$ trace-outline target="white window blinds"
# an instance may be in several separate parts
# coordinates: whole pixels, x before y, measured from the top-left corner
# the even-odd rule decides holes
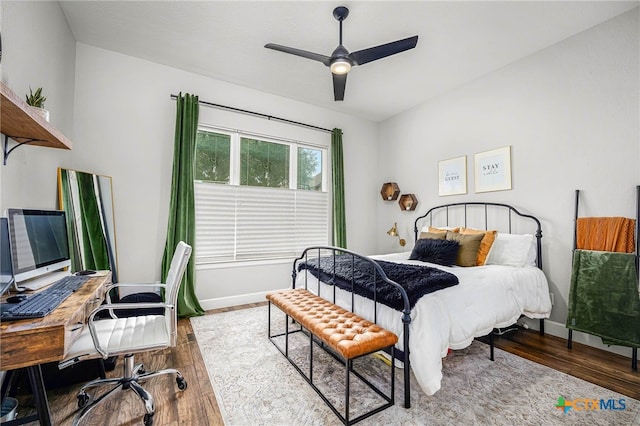
[[[289,258],[296,256],[305,248],[312,245],[327,245],[329,238],[328,234],[329,226],[328,197],[327,192],[217,184],[213,183],[195,181],[196,209],[196,262],[200,264],[235,261]]]

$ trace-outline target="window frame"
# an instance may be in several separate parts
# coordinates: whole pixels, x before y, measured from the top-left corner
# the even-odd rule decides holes
[[[264,142],[286,145],[290,146],[289,159],[289,185],[288,189],[298,190],[297,186],[298,160],[298,147],[317,150],[321,151],[322,186],[319,192],[328,193],[328,169],[329,147],[302,141],[254,133],[246,131],[226,129],[202,124],[199,124],[197,131],[202,131],[223,134],[230,136],[230,177],[228,185],[236,185],[240,186],[241,152],[241,140],[243,137],[257,140]],[[197,180],[193,182],[225,184],[220,182]]]
[[[230,155],[229,182],[226,183],[194,179],[194,184],[211,185],[221,185],[229,187],[245,187],[268,191],[299,191],[312,194],[316,193],[326,197],[326,218],[324,232],[326,239],[318,245],[328,245],[331,239],[331,201],[329,187],[329,152],[330,148],[329,144],[325,145],[267,135],[246,131],[223,128],[200,123],[198,127],[198,131],[217,133],[230,136]],[[264,142],[285,145],[289,147],[289,173],[288,188],[268,187],[245,185],[240,185],[241,155],[241,141],[243,137]],[[228,259],[215,261],[210,258],[197,256],[197,244],[195,260],[198,269],[212,269],[237,266],[258,265],[290,262],[294,256],[238,258],[238,211],[235,212],[236,224],[233,254],[233,259]],[[299,148],[321,151],[321,163],[320,167],[322,175],[320,190],[298,188],[298,164]],[[194,168],[196,163],[194,155]]]

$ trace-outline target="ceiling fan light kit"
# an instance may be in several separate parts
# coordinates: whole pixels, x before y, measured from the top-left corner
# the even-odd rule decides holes
[[[330,68],[332,73],[340,75],[341,74],[346,74],[350,71],[351,67],[351,64],[347,61],[343,59],[339,59],[333,62],[332,61]]]
[[[334,100],[339,101],[344,100],[344,96],[347,74],[353,66],[361,65],[414,48],[417,44],[418,36],[415,36],[350,53],[342,44],[342,23],[347,17],[350,11],[345,7],[341,6],[334,9],[333,15],[339,22],[340,27],[339,38],[339,44],[330,56],[310,52],[299,49],[272,43],[265,44],[265,48],[271,49],[317,61],[322,63],[330,69],[332,73],[334,90]]]

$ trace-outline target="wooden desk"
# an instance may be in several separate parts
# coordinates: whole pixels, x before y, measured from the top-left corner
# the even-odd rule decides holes
[[[37,405],[41,424],[50,425],[48,406],[40,369],[40,364],[56,361],[62,361],[67,353],[70,346],[81,332],[91,311],[102,303],[104,292],[104,287],[111,282],[111,272],[103,276],[92,276],[83,286],[70,296],[58,307],[48,315],[43,318],[11,321],[4,321],[0,323],[0,370],[7,371],[27,367],[34,397],[38,400]]]

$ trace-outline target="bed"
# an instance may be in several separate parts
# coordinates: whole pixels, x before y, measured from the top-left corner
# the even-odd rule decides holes
[[[439,390],[442,377],[442,359],[451,350],[462,349],[470,345],[474,338],[489,335],[496,329],[513,325],[522,315],[534,319],[540,319],[540,332],[544,332],[543,319],[549,317],[551,310],[548,283],[542,270],[541,245],[542,234],[539,220],[508,205],[493,203],[470,202],[436,206],[414,221],[415,244],[427,243],[422,241],[438,222],[446,232],[454,232],[450,225],[456,223],[468,230],[473,222],[478,230],[499,230],[494,233],[495,239],[483,265],[465,267],[444,265],[409,258],[416,250],[377,256],[363,256],[353,252],[330,247],[314,247],[306,249],[294,263],[293,278],[295,288],[303,287],[397,334],[400,338],[396,351],[405,368],[405,407],[409,408],[409,366],[425,394],[431,395]],[[395,265],[405,265],[398,268],[433,268],[450,274],[457,279],[457,283],[426,294],[413,303],[404,289],[398,289],[400,302],[393,309],[379,300],[379,287],[404,285],[387,277],[385,269],[397,276]],[[352,259],[343,263],[368,265],[367,276],[373,283],[373,297],[360,296],[363,292],[353,287],[355,279],[346,275],[341,286],[336,276],[335,258]],[[330,264],[327,270],[318,272],[318,267],[322,262]]]

